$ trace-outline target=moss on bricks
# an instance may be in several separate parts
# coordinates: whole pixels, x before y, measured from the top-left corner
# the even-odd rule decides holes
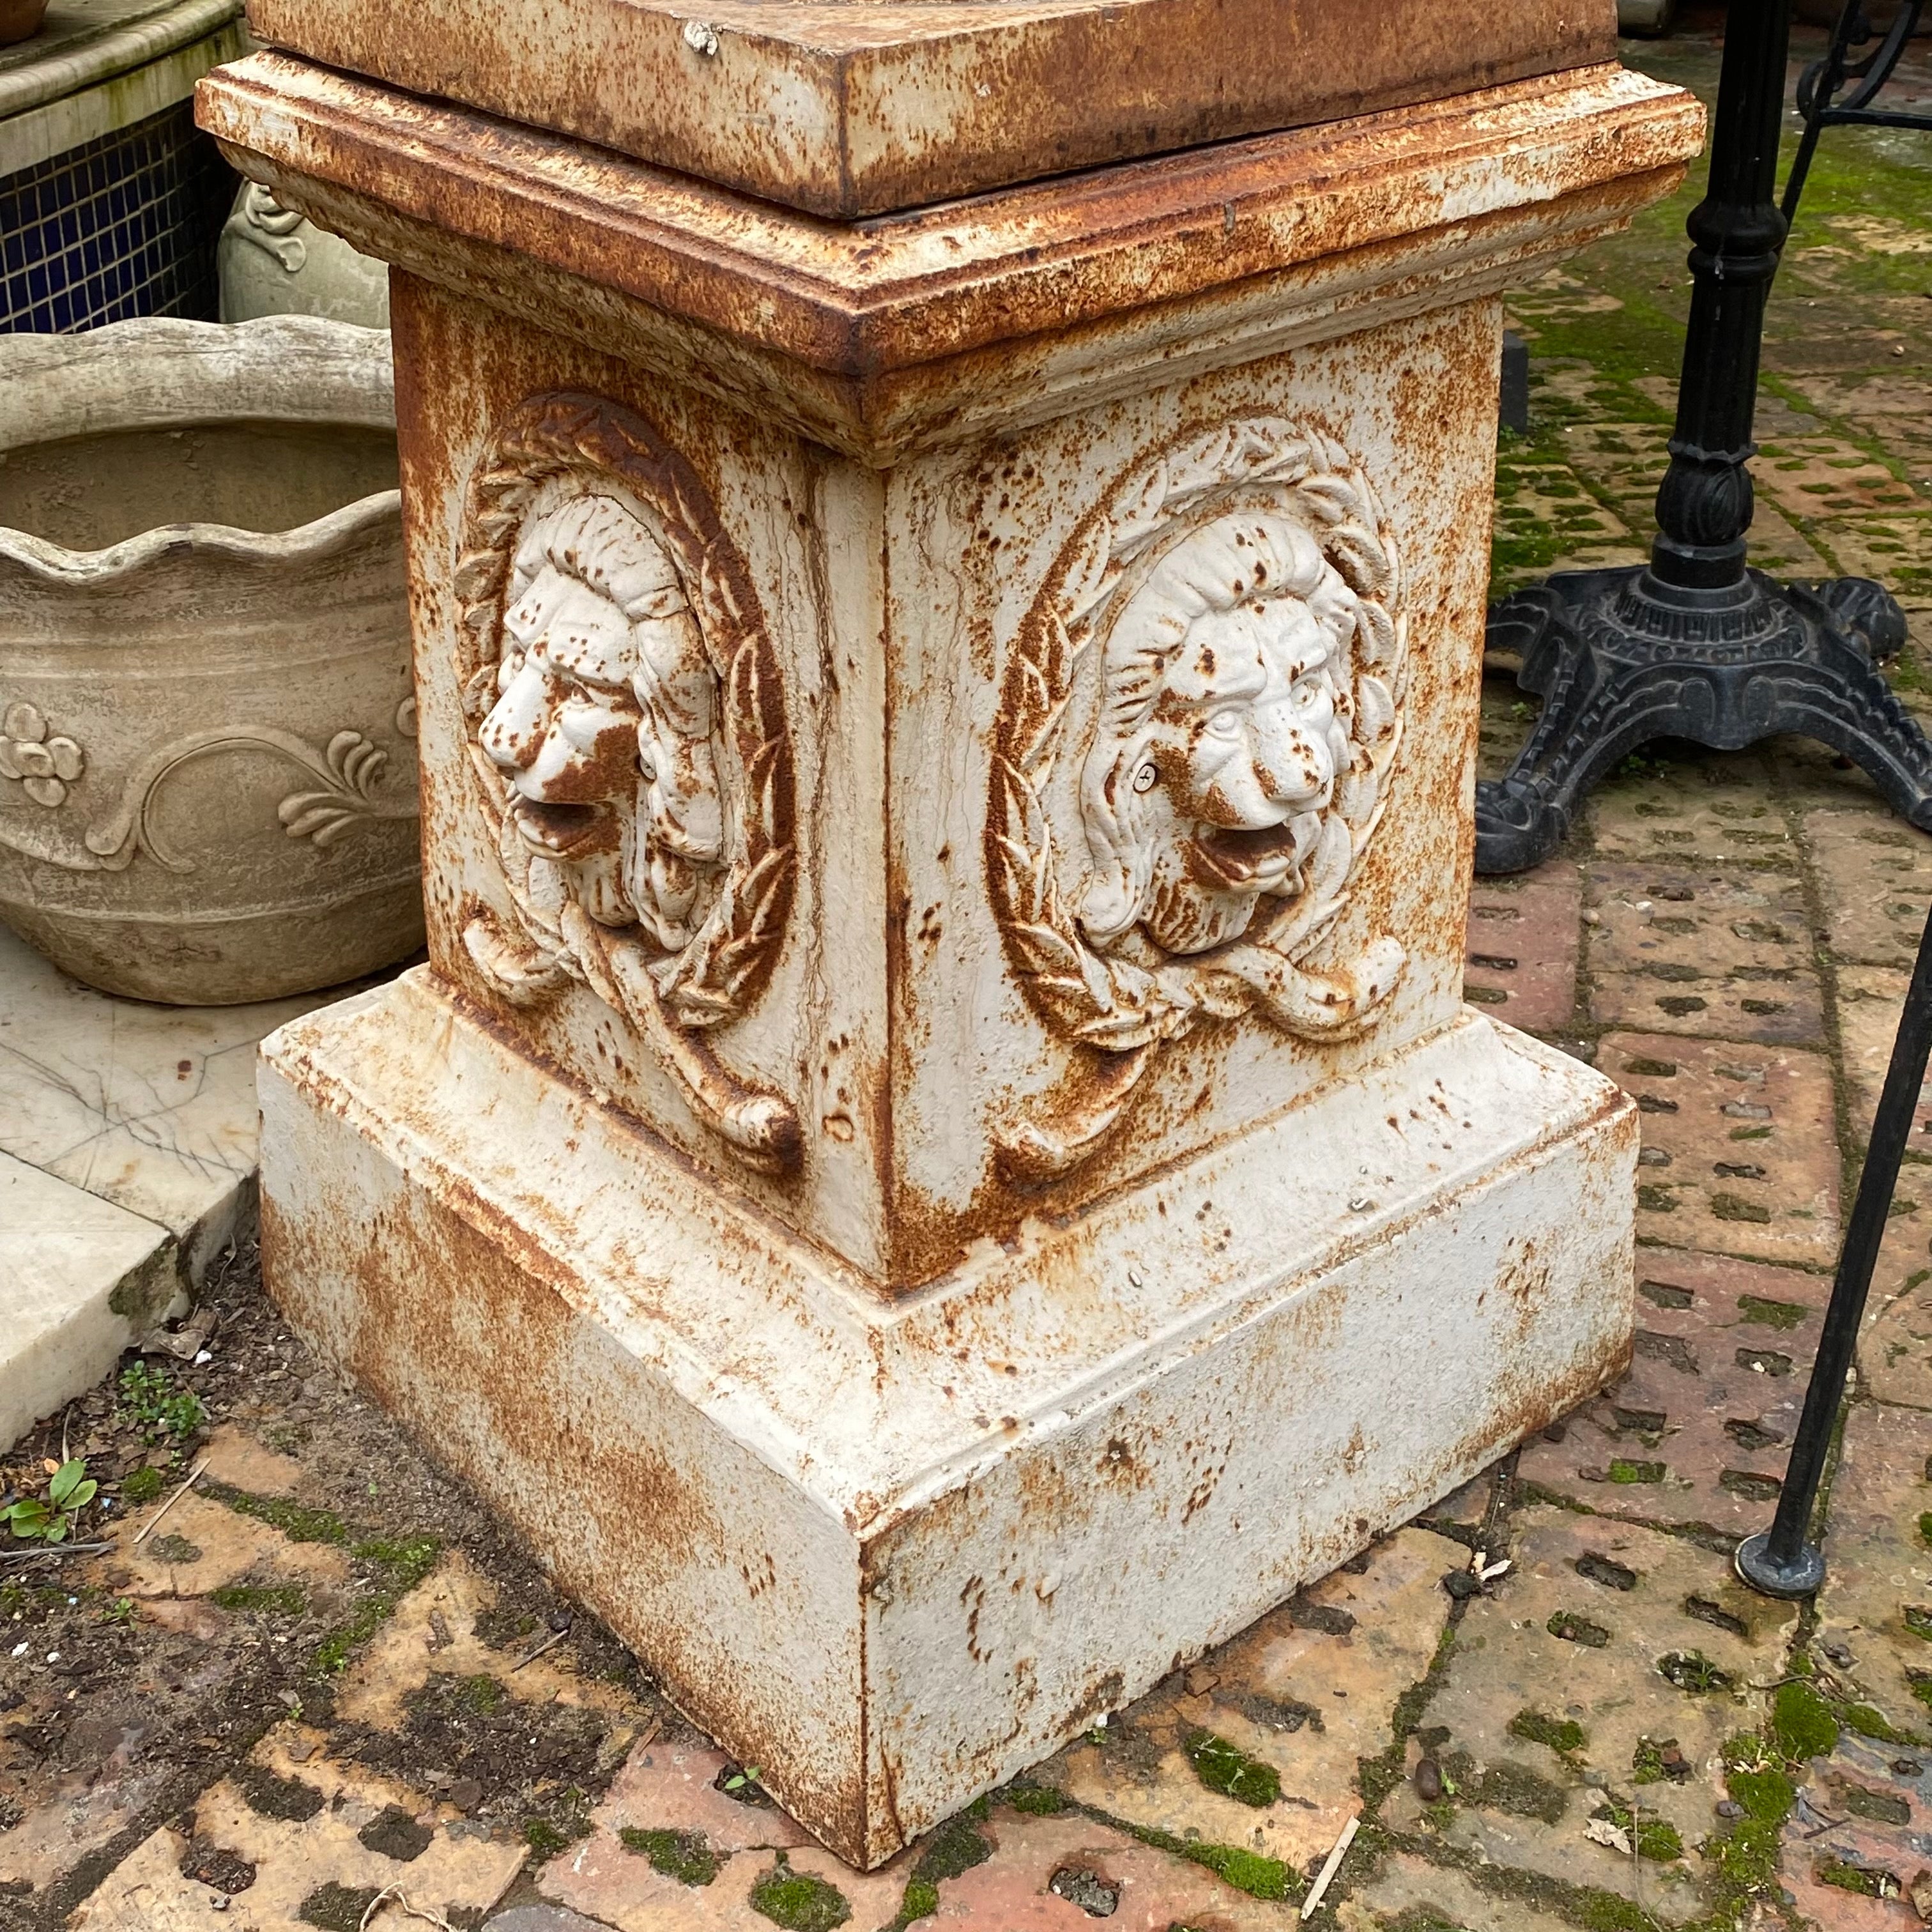
[[[1261,1900],[1284,1900],[1298,1895],[1298,1888],[1292,1882],[1289,1867],[1282,1862],[1235,1846],[1187,1843],[1180,1848],[1182,1856],[1209,1870],[1237,1889]]]
[[[297,1916],[302,1923],[320,1928],[320,1932],[361,1932],[366,1916],[378,1895],[376,1887],[352,1889],[332,1880],[308,1894],[298,1909]]]
[[[1197,1732],[1186,1739],[1183,1748],[1201,1783],[1207,1788],[1253,1808],[1264,1808],[1275,1803],[1280,1796],[1280,1777],[1274,1768],[1246,1754],[1230,1741],[1208,1732]]]
[[[1811,1685],[1798,1681],[1780,1684],[1774,1696],[1772,1717],[1772,1738],[1783,1756],[1796,1763],[1828,1754],[1837,1747],[1840,1727],[1829,1707]]]
[[[210,1593],[210,1600],[219,1608],[236,1613],[299,1617],[307,1607],[306,1592],[298,1586],[262,1586],[233,1585],[217,1588]]]
[[[1900,1731],[1891,1724],[1881,1712],[1870,1705],[1858,1703],[1846,1706],[1842,1714],[1843,1727],[1870,1740],[1906,1746],[1918,1742],[1911,1733]]]
[[[901,1932],[919,1920],[934,1915],[938,1909],[939,1900],[937,1886],[930,1881],[915,1877],[908,1882],[898,1913],[887,1932]]]
[[[352,1540],[347,1526],[333,1511],[301,1504],[284,1498],[259,1496],[226,1484],[204,1479],[200,1492],[238,1514],[269,1526],[292,1543],[322,1544],[346,1548]]]
[[[626,1850],[646,1858],[653,1870],[690,1888],[708,1886],[716,1877],[723,1862],[711,1849],[703,1832],[624,1827],[617,1834]]]
[[[1508,1732],[1522,1739],[1542,1744],[1561,1754],[1580,1750],[1587,1741],[1582,1726],[1570,1720],[1560,1720],[1526,1708],[1509,1720]]]
[[[990,1858],[993,1847],[974,1828],[970,1813],[956,1816],[939,1827],[929,1836],[915,1869],[915,1876],[934,1882],[955,1878]]]
[[[1664,1482],[1666,1472],[1666,1465],[1660,1461],[1634,1460],[1618,1457],[1612,1460],[1607,1471],[1608,1480],[1612,1484],[1628,1486],[1653,1486]]]
[[[1596,1808],[1592,1817],[1610,1822],[1634,1837],[1636,1851],[1640,1856],[1661,1864],[1682,1859],[1684,1848],[1680,1833],[1666,1821],[1633,1813],[1631,1808],[1610,1799]]]
[[[1886,1876],[1876,1870],[1853,1865],[1838,1858],[1829,1856],[1819,1859],[1814,1867],[1814,1878],[1819,1884],[1876,1899],[1886,1895],[1882,1879]]]
[[[1182,1838],[1172,1833],[1112,1816],[1090,1807],[1082,1807],[1085,1814],[1126,1834],[1139,1842],[1203,1867],[1235,1888],[1261,1900],[1275,1901],[1298,1898],[1304,1887],[1300,1876],[1283,1862],[1238,1847]]]
[[[754,1911],[789,1932],[831,1932],[850,1918],[850,1906],[842,1892],[814,1874],[794,1872],[782,1853],[774,1866],[761,1876],[752,1889],[748,1900]]]
[[[1000,1795],[1004,1802],[1016,1811],[1030,1816],[1055,1816],[1071,1808],[1072,1802],[1064,1793],[1053,1787],[1022,1780],[1010,1785]]]

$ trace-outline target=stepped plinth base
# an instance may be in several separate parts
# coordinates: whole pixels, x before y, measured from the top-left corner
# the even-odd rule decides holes
[[[269,1275],[293,1322],[490,1500],[646,1660],[690,1717],[750,1760],[785,1807],[844,1858],[869,1866],[1408,1518],[1622,1371],[1630,1345],[1634,1108],[1591,1069],[1473,1013],[1332,1090],[1060,1223],[1034,1223],[918,1292],[891,1300],[496,1037],[423,971],[286,1027],[264,1047],[264,1224]]]

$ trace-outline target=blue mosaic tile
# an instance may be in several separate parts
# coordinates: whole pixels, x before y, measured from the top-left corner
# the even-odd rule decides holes
[[[213,320],[218,314],[215,244],[237,184],[212,141],[194,128],[191,102],[183,102],[147,120],[0,180],[0,332],[74,332],[136,316],[161,315]]]

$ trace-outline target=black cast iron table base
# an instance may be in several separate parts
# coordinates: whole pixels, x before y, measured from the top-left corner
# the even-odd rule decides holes
[[[1550,856],[1565,837],[1582,796],[1596,781],[1646,742],[1670,736],[1720,749],[1739,749],[1778,733],[1816,738],[1864,767],[1901,817],[1932,831],[1932,748],[1876,668],[1903,646],[1906,623],[1896,600],[1879,584],[1857,578],[1783,586],[1755,569],[1720,588],[1688,588],[1664,582],[1646,566],[1561,573],[1492,606],[1487,624],[1490,651],[1520,656],[1518,685],[1545,700],[1540,717],[1507,776],[1477,786],[1475,870],[1490,875],[1526,870]]]

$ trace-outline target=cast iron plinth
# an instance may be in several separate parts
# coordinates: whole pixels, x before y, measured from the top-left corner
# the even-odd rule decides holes
[[[1816,738],[1864,767],[1893,807],[1912,824],[1932,830],[1932,750],[1876,668],[1904,643],[1906,624],[1897,602],[1878,584],[1858,578],[1783,586],[1754,570],[1720,587],[1688,587],[1665,582],[1650,567],[1562,573],[1496,604],[1488,618],[1490,650],[1520,654],[1518,684],[1546,700],[1535,728],[1506,776],[1478,786],[1476,871],[1490,874],[1526,870],[1550,855],[1564,837],[1581,798],[1594,782],[1645,742],[1668,736],[1735,750],[1778,733]]]
[[[1801,1542],[1790,1561],[1781,1561],[1772,1553],[1772,1532],[1760,1532],[1744,1540],[1735,1553],[1734,1564],[1742,1580],[1761,1593],[1790,1600],[1814,1595],[1825,1579],[1826,1565],[1821,1552],[1810,1542]]]

